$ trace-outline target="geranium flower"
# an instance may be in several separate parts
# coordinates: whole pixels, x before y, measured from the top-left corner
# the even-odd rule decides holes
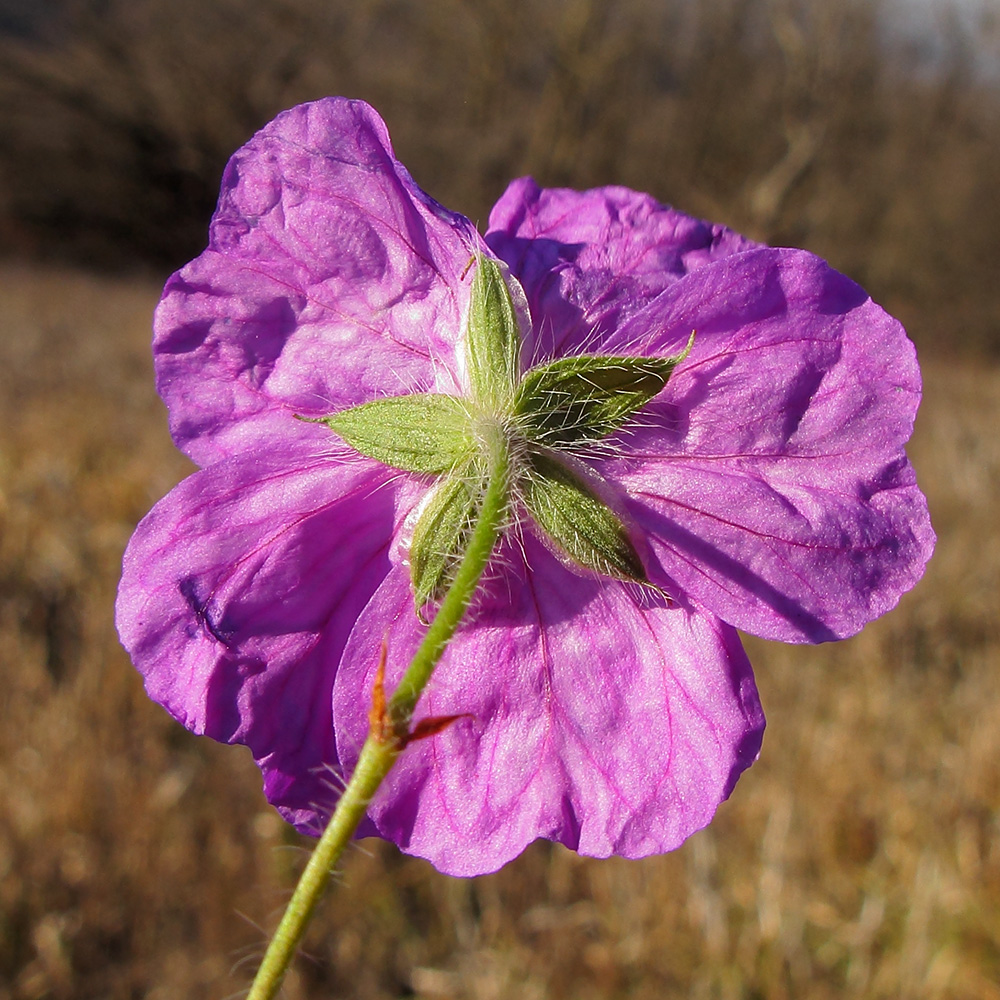
[[[764,718],[736,628],[772,639],[812,643],[849,636],[890,608],[919,579],[935,538],[904,449],[921,393],[914,352],[901,327],[853,283],[807,252],[765,247],[625,189],[542,190],[528,178],[513,182],[491,213],[487,236],[425,195],[394,158],[384,124],[364,103],[329,98],[282,114],[232,157],[205,252],[170,279],[156,314],[154,346],[158,383],[176,444],[200,466],[142,520],[126,553],[117,610],[119,632],[153,697],[192,731],[250,747],[263,773],[266,796],[300,831],[319,833],[365,738],[379,649],[386,641],[389,686],[400,676],[425,629],[417,604],[433,609],[476,503],[476,413],[510,437],[513,496],[507,527],[476,602],[444,654],[417,714],[469,716],[406,750],[372,802],[361,835],[380,834],[453,875],[494,871],[536,838],[550,838],[588,855],[636,857],[671,849],[707,823],[759,750]],[[469,313],[477,280],[509,319],[478,357]],[[624,379],[616,381],[583,358],[618,359]]]

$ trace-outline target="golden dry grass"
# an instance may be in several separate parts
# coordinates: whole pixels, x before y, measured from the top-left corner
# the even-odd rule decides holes
[[[1000,371],[926,361],[927,392],[912,452],[941,538],[927,577],[896,611],[850,642],[810,649],[752,642],[751,649],[770,722],[761,760],[743,779],[713,826],[672,855],[637,862],[591,861],[541,843],[493,877],[453,881],[375,841],[352,851],[285,989],[287,998],[419,996],[460,1000],[625,998],[1000,998],[1000,627],[1000,546],[995,499],[1000,491]],[[121,551],[137,518],[190,467],[173,451],[152,385],[147,329],[156,287],[6,265],[0,279],[0,1000],[226,997],[240,992],[303,860],[302,844],[265,805],[248,753],[191,737],[148,701],[112,630],[111,610]]]

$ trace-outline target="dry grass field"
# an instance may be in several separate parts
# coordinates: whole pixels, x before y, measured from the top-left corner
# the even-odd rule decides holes
[[[372,840],[351,851],[284,991],[287,999],[420,997],[489,1000],[902,998],[906,1000],[1000,1000],[1000,518],[1000,369],[925,358],[926,395],[912,451],[940,537],[927,577],[897,610],[852,641],[812,649],[750,644],[769,723],[763,753],[711,827],[674,854],[638,862],[588,860],[540,843],[495,876],[450,880]],[[240,995],[305,855],[304,845],[265,804],[249,754],[192,737],[147,700],[112,628],[112,605],[122,550],[137,519],[190,468],[173,449],[153,386],[147,332],[157,287],[7,264],[0,277],[0,1000],[225,998]]]

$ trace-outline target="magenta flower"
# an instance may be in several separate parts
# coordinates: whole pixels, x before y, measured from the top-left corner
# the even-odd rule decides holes
[[[406,666],[425,629],[414,604],[432,604],[447,573],[448,547],[414,544],[414,535],[457,538],[472,503],[463,456],[480,409],[510,437],[515,502],[480,597],[448,647],[422,699],[419,715],[469,714],[442,732],[408,747],[372,802],[360,834],[384,836],[450,874],[494,871],[540,836],[593,856],[641,856],[671,849],[707,823],[759,749],[764,724],[753,677],[735,629],[796,643],[846,638],[889,609],[920,577],[935,537],[904,451],[920,396],[919,370],[905,331],[857,286],[808,252],[764,247],[625,189],[541,190],[529,178],[513,182],[491,214],[485,242],[470,223],[427,197],[394,158],[382,120],[362,102],[328,99],[283,113],[232,157],[206,251],[169,280],[156,315],[154,347],[158,379],[177,445],[201,466],[143,519],[126,553],[117,610],[119,632],[153,697],[192,731],[249,746],[263,772],[266,796],[301,831],[319,833],[365,738],[379,649],[387,636],[389,687]],[[467,338],[475,275],[497,275],[522,340],[483,363],[507,365],[503,392],[465,407],[479,383]],[[429,394],[441,421],[363,403]],[[441,496],[466,496],[453,519]],[[403,447],[427,449],[411,462],[397,457]],[[610,358],[625,375],[612,386]]]

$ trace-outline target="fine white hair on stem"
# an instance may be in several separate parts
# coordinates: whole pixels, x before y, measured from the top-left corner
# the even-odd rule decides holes
[[[360,840],[353,837],[348,843],[348,848],[362,855],[367,858],[372,859],[375,857],[375,853]]]
[[[254,920],[241,910],[237,909],[233,913],[260,934],[261,940],[245,945],[231,952],[232,963],[229,969],[229,978],[233,977],[251,963],[256,966],[263,957],[270,935],[260,923]],[[246,990],[237,990],[230,994],[225,1000],[245,995]],[[289,896],[286,890],[285,895]]]
[[[331,792],[338,798],[345,792],[348,782],[348,778],[332,764],[324,763],[312,769],[314,774],[322,787]],[[315,812],[322,812],[327,805],[316,802],[310,802],[310,808]]]
[[[526,568],[531,569],[529,557],[525,543],[525,529],[531,519],[524,502],[519,483],[516,486],[516,493],[512,494],[511,507],[519,512],[512,515],[512,526],[508,536],[512,545],[516,547]]]

